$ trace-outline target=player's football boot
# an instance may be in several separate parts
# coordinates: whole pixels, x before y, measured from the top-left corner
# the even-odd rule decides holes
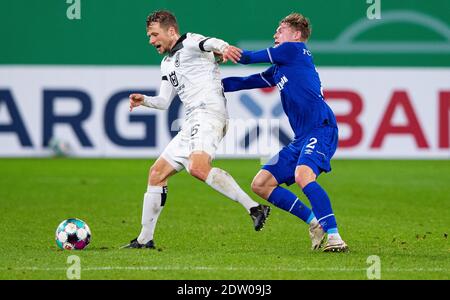
[[[250,215],[253,221],[255,230],[260,231],[264,226],[265,222],[268,217],[270,213],[270,207],[265,205],[260,204],[260,205],[250,208]]]
[[[313,222],[315,223],[310,223],[309,230],[309,235],[312,243],[311,250],[318,250],[322,245],[324,241],[326,234],[322,227],[318,222]]]
[[[140,249],[142,248],[155,249],[155,246],[153,240],[151,240],[148,242],[144,244],[140,244],[137,240],[137,238],[135,238],[127,245],[126,245],[121,248],[133,248]]]
[[[348,246],[347,245],[342,239],[338,238],[339,239],[328,238],[328,239],[325,245],[324,244],[323,252],[348,252],[349,250]]]

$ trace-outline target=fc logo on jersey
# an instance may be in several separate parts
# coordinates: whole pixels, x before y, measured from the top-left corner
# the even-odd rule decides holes
[[[173,72],[169,73],[169,77],[171,84],[175,87],[177,87],[179,83],[178,82],[175,72],[174,70]]]
[[[180,65],[180,52],[177,52],[177,53],[175,57],[175,67],[179,67]]]

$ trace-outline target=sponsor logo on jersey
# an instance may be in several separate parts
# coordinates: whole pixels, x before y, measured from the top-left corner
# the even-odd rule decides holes
[[[288,82],[288,81],[287,77],[283,75],[280,80],[277,84],[278,89],[281,91],[284,87],[285,83]]]
[[[175,87],[177,87],[179,83],[178,82],[177,77],[174,70],[173,72],[169,73],[169,77],[171,84]]]
[[[180,65],[180,52],[177,52],[177,53],[175,57],[175,67],[179,67]]]

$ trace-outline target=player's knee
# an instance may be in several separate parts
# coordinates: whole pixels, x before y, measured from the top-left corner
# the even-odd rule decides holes
[[[297,185],[299,185],[302,189],[311,182],[314,181],[309,179],[308,179],[300,175],[295,177],[295,182],[296,180]]]
[[[262,198],[267,200],[272,192],[275,187],[276,189],[276,185],[271,184],[270,182],[263,178],[256,176],[253,180],[251,186],[252,191]]]
[[[200,166],[192,165],[190,166],[189,167],[189,173],[194,177],[205,182],[209,172],[207,169]]]
[[[260,196],[262,195],[265,189],[264,181],[259,178],[256,175],[253,180],[251,184],[251,188],[253,192]]]
[[[161,182],[164,181],[163,175],[162,171],[158,168],[154,166],[153,165],[150,169],[149,174],[149,184],[154,186],[159,185],[160,185]]]
[[[315,181],[316,177],[315,173],[312,170],[312,169],[306,166],[301,166],[296,170],[295,175],[295,180],[296,182],[302,189],[310,183],[314,181]]]
[[[212,167],[211,166],[211,159],[209,155],[207,153],[203,152],[196,152],[192,153],[189,159],[189,163],[188,170],[191,175],[196,178],[203,181],[206,181],[208,175]]]

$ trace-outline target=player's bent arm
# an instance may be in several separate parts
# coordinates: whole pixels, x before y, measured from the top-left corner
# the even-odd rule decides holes
[[[271,87],[276,85],[273,75],[275,68],[274,64],[263,72],[258,74],[254,74],[246,77],[229,77],[222,80],[222,84],[225,92],[237,91],[239,90],[259,88]]]
[[[163,110],[167,110],[170,105],[173,99],[176,95],[176,91],[172,86],[167,80],[162,80],[161,83],[159,94],[156,96],[148,96],[144,95],[144,100],[142,104],[143,105],[148,107]]]
[[[219,53],[223,53],[225,49],[225,48],[230,45],[226,42],[220,39],[214,38],[206,38],[199,43],[199,46],[200,50],[205,51],[211,51]]]
[[[188,33],[186,41],[184,43],[185,46],[190,49],[195,51],[208,52],[213,52],[216,57],[220,63],[224,63],[229,60],[236,64],[239,59],[241,51],[239,48],[230,45],[226,42],[220,39],[212,37],[206,37],[202,35],[194,33]]]
[[[265,77],[269,77],[263,73],[254,74],[246,77],[229,77],[222,79],[222,84],[225,92],[229,92],[249,89],[270,87],[275,85],[271,79]]]
[[[188,33],[188,37],[184,43],[187,48],[194,50],[206,52],[211,52],[222,53],[229,44],[223,40],[211,37],[206,37],[200,34],[194,33]]]

